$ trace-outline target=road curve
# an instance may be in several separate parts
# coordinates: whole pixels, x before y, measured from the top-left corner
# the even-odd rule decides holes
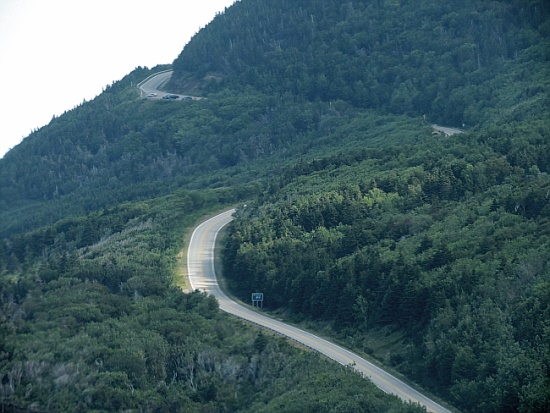
[[[173,71],[171,70],[166,71],[160,72],[150,76],[146,79],[140,83],[137,86],[141,92],[142,96],[152,93],[162,94],[162,96],[167,93],[160,91],[160,87],[170,79],[172,75]]]
[[[427,411],[435,413],[451,413],[448,410],[375,365],[346,349],[310,333],[268,317],[241,305],[229,298],[220,288],[217,282],[214,264],[214,252],[216,238],[220,230],[232,220],[235,210],[231,209],[215,216],[205,221],[195,228],[189,243],[187,259],[189,281],[193,290],[198,289],[214,296],[218,299],[220,308],[224,311],[272,330],[289,337],[319,352],[343,365],[349,365],[369,379],[384,392],[396,395],[403,400],[421,404],[426,407]]]
[[[171,96],[177,100],[185,100],[189,99],[194,100],[199,100],[203,99],[202,97],[192,96],[162,91],[160,88],[169,81],[173,73],[173,70],[165,70],[152,75],[147,78],[138,84],[137,87],[139,90],[142,98],[146,98],[154,100],[161,99],[165,97]]]

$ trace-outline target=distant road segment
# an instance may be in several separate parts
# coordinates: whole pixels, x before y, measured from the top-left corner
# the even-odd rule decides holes
[[[165,83],[167,83],[172,76],[173,72],[172,70],[166,70],[153,75],[152,75],[137,85],[140,91],[142,97],[155,100],[159,99],[178,100],[200,100],[204,98],[200,97],[179,94],[162,91],[161,88]]]
[[[344,348],[312,334],[308,332],[263,315],[232,300],[221,290],[217,282],[214,261],[214,254],[216,238],[220,230],[232,220],[235,210],[228,210],[205,221],[196,227],[192,235],[188,249],[187,261],[189,281],[193,290],[197,289],[209,293],[218,299],[220,308],[226,312],[284,335],[314,350],[343,365],[349,365],[369,379],[384,392],[396,395],[403,400],[421,404],[430,412],[439,413],[449,413],[451,412],[388,373],[354,353]]]
[[[144,81],[138,86],[141,91],[143,97],[152,93],[160,93],[165,94],[165,92],[160,91],[160,87],[170,79],[174,71],[168,70],[170,71],[165,71],[151,76]]]
[[[434,124],[433,123],[432,128],[435,130],[442,133],[447,136],[451,136],[455,134],[464,133],[464,131],[460,129],[456,128],[442,126]]]

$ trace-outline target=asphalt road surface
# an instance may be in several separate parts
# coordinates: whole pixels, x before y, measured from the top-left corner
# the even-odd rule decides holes
[[[173,71],[166,71],[159,73],[149,77],[138,86],[141,91],[143,97],[144,96],[154,93],[163,96],[167,93],[160,91],[160,87],[169,80],[172,75]]]
[[[314,350],[343,365],[349,365],[369,379],[384,392],[396,395],[403,400],[421,404],[430,412],[439,413],[449,413],[451,412],[375,365],[346,349],[310,333],[261,314],[230,299],[220,288],[217,282],[214,261],[215,242],[219,231],[233,219],[234,210],[228,210],[205,221],[195,228],[189,244],[187,260],[189,281],[193,290],[198,289],[214,296],[218,299],[220,308],[226,312],[284,335]]]
[[[447,136],[451,136],[455,134],[464,133],[464,131],[460,129],[442,126],[434,124],[432,126],[434,130],[435,130],[442,133]]]
[[[171,96],[175,100],[185,100],[189,99],[194,100],[199,100],[203,98],[199,97],[191,96],[165,92],[159,89],[171,78],[173,71],[171,70],[167,70],[150,76],[137,86],[139,89],[142,97],[149,99],[165,99]]]

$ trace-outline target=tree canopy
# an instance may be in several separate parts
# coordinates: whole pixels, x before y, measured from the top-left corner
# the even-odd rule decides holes
[[[183,411],[196,412],[343,411],[410,412],[422,410],[379,392],[351,371],[220,313],[215,300],[197,292],[182,292],[177,276],[185,234],[200,217],[229,206],[241,205],[223,243],[224,274],[231,293],[248,301],[251,292],[263,291],[265,310],[326,334],[398,371],[465,412],[547,412],[550,408],[550,205],[550,4],[544,0],[426,0],[294,1],[241,0],[219,15],[193,38],[170,67],[137,68],[90,102],[85,102],[34,132],[0,161],[0,406],[7,411]],[[154,72],[170,68],[174,71],[167,90],[205,97],[200,100],[174,101],[142,99],[134,86]],[[434,131],[431,123],[459,127],[465,132],[450,137]]]

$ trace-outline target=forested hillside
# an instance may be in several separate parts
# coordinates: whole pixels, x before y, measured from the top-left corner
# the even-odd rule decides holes
[[[410,413],[423,411],[377,391],[356,373],[322,359],[315,354],[294,348],[284,340],[266,335],[220,312],[216,300],[198,292],[186,294],[172,285],[176,254],[181,247],[182,234],[201,215],[227,202],[220,191],[182,191],[163,198],[117,206],[74,219],[64,219],[53,225],[0,243],[0,380],[0,410],[4,412],[192,412],[201,413],[222,412],[341,411],[386,411]]]
[[[230,9],[194,38],[173,65],[177,75],[172,78],[172,87],[187,87],[203,83],[206,90],[218,90],[228,87],[241,92],[245,86],[251,86],[265,93],[281,95],[288,93],[312,100],[332,101],[343,100],[357,107],[413,116],[427,115],[433,122],[470,128],[493,119],[497,113],[514,108],[506,115],[505,120],[521,119],[531,113],[531,105],[548,105],[547,85],[548,65],[549,3],[544,1],[505,0],[501,1],[440,0],[426,1],[382,0],[378,1],[304,0],[283,0],[276,2],[255,0],[241,2],[240,7]]]
[[[233,227],[225,261],[235,292],[245,299],[253,291],[264,291],[269,308],[290,310],[305,317],[332,322],[340,337],[370,352],[369,331],[388,329],[401,337],[403,346],[381,358],[470,411],[546,411],[549,402],[549,308],[549,159],[549,6],[540,2],[277,2],[244,2],[247,12],[229,11],[196,37],[174,65],[173,87],[201,84],[204,91],[251,86],[265,93],[328,102],[338,110],[344,102],[356,108],[406,115],[471,128],[471,133],[444,140],[426,135],[420,140],[414,139],[417,128],[401,129],[400,144],[388,138],[380,150],[377,128],[349,126],[344,146],[361,133],[363,150],[355,148],[301,162],[285,170],[254,203],[250,203]],[[330,135],[335,142],[341,133],[335,132]]]
[[[490,145],[485,137],[468,135],[441,142],[426,136],[425,142],[399,148],[345,153],[296,165],[270,188],[270,192],[245,208],[232,228],[225,256],[225,267],[235,292],[244,300],[254,291],[263,291],[267,308],[282,309],[333,326],[336,335],[361,351],[373,353],[373,336],[392,333],[400,345],[390,351],[382,347],[374,355],[470,412],[545,411],[550,401],[549,381],[550,353],[550,264],[550,236],[549,175],[535,164],[524,169]]]
[[[547,0],[368,0],[241,0],[219,15],[193,38],[174,62],[168,90],[206,97],[191,101],[142,100],[135,85],[153,73],[170,67],[138,68],[96,98],[77,107],[32,134],[0,160],[0,411],[133,411],[248,412],[341,411],[412,412],[421,410],[377,391],[355,374],[219,313],[215,300],[197,293],[182,293],[178,254],[185,246],[184,235],[200,217],[229,206],[242,205],[228,231],[223,257],[227,285],[235,295],[247,300],[251,292],[264,291],[266,310],[316,328],[400,372],[464,412],[545,412],[550,410],[550,8]],[[448,137],[433,132],[432,123],[461,127],[466,132]]]

